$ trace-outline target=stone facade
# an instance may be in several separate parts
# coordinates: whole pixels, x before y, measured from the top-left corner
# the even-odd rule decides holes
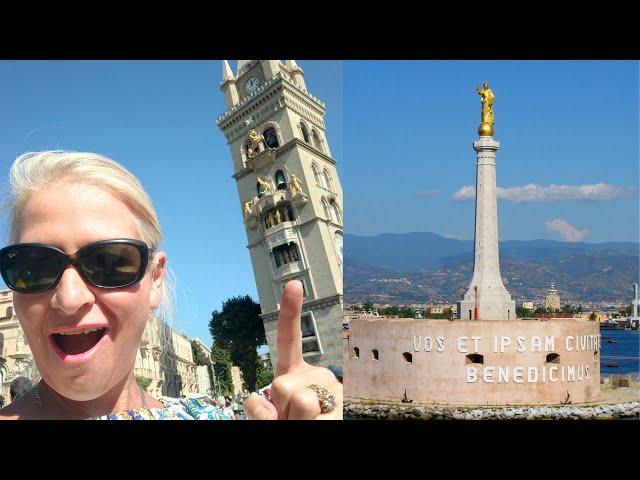
[[[544,308],[552,310],[560,310],[560,298],[554,284],[552,283],[545,298],[544,303]]]
[[[233,396],[235,397],[239,394],[244,392],[243,377],[241,370],[238,366],[231,366],[231,377],[233,389]]]
[[[405,397],[416,403],[431,403],[447,405],[534,405],[589,402],[597,399],[600,391],[600,336],[598,323],[569,319],[540,321],[536,320],[461,320],[455,321],[439,320],[393,319],[381,318],[352,318],[344,341],[345,395],[353,398],[400,401]]]
[[[215,376],[209,371],[209,367],[205,365],[200,365],[196,369],[198,389],[198,393],[211,395],[215,389],[215,385],[212,384],[212,376],[215,383]],[[194,338],[192,341],[196,343],[204,353],[213,367],[212,351],[198,338]]]
[[[225,93],[228,110],[218,118],[217,124],[229,144],[251,259],[272,363],[277,364],[275,336],[281,291],[288,280],[297,279],[304,284],[303,331],[308,327],[304,341],[305,358],[310,363],[324,366],[341,364],[340,331],[343,287],[342,280],[342,241],[343,233],[341,185],[325,134],[324,104],[307,91],[303,73],[294,61],[287,61],[286,65],[278,60],[242,60],[235,75],[225,60],[223,64],[223,81],[220,89]]]
[[[39,374],[28,344],[25,338],[13,305],[13,292],[9,289],[0,291],[0,393],[4,398],[5,405],[10,402],[9,388],[13,379],[19,376],[26,376],[34,382],[39,379]]]
[[[190,339],[174,330],[159,318],[155,316],[147,323],[136,359],[135,375],[150,380],[147,390],[150,394],[157,398],[161,396],[179,397],[194,393],[199,393],[196,371],[196,366],[194,362]]]

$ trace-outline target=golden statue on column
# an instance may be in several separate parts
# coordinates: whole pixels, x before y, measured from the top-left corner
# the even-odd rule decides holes
[[[481,119],[481,123],[478,129],[478,134],[481,136],[493,136],[494,130],[494,118],[493,103],[495,99],[495,95],[489,87],[488,82],[484,82],[482,89],[476,88],[477,93],[480,95],[482,104]]]

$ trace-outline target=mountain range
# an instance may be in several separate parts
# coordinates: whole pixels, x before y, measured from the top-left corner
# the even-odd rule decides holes
[[[354,304],[368,299],[380,303],[455,303],[466,291],[473,272],[473,241],[448,238],[429,232],[412,232],[401,234],[382,234],[374,236],[361,236],[346,234],[344,243],[345,253],[344,279],[345,301]],[[633,242],[610,242],[602,243],[564,242],[549,240],[515,241],[500,241],[500,267],[505,285],[516,301],[531,300],[540,305],[551,282],[555,283],[561,298],[561,303],[586,304],[597,302],[631,303],[632,283],[639,279],[640,244]]]

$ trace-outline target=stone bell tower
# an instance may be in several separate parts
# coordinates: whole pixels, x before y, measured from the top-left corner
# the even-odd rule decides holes
[[[224,134],[231,151],[234,178],[237,184],[241,212],[244,223],[272,364],[277,365],[276,331],[280,297],[285,283],[295,278],[303,282],[304,289],[302,321],[303,351],[306,362],[324,366],[342,364],[341,334],[343,287],[342,266],[343,215],[341,186],[325,133],[324,104],[307,91],[303,71],[294,60],[239,60],[235,74],[226,59],[222,64],[222,78],[221,89],[225,96],[227,109],[217,120],[218,127]]]

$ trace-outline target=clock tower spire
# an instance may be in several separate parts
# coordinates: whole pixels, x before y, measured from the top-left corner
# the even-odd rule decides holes
[[[283,64],[280,60],[240,60],[234,78],[229,77],[227,65],[223,61],[223,82],[221,87],[227,99],[227,109],[217,120],[218,127],[224,134],[231,152],[234,179],[238,190],[240,210],[245,228],[272,364],[277,365],[276,330],[281,292],[286,282],[295,279],[302,281],[304,292],[302,320],[303,355],[309,363],[325,366],[342,364],[342,341],[341,336],[343,289],[342,276],[342,239],[343,235],[342,192],[336,168],[336,160],[331,156],[324,123],[325,104],[307,91],[302,69],[292,59]],[[232,87],[236,89],[237,99],[233,96]]]

